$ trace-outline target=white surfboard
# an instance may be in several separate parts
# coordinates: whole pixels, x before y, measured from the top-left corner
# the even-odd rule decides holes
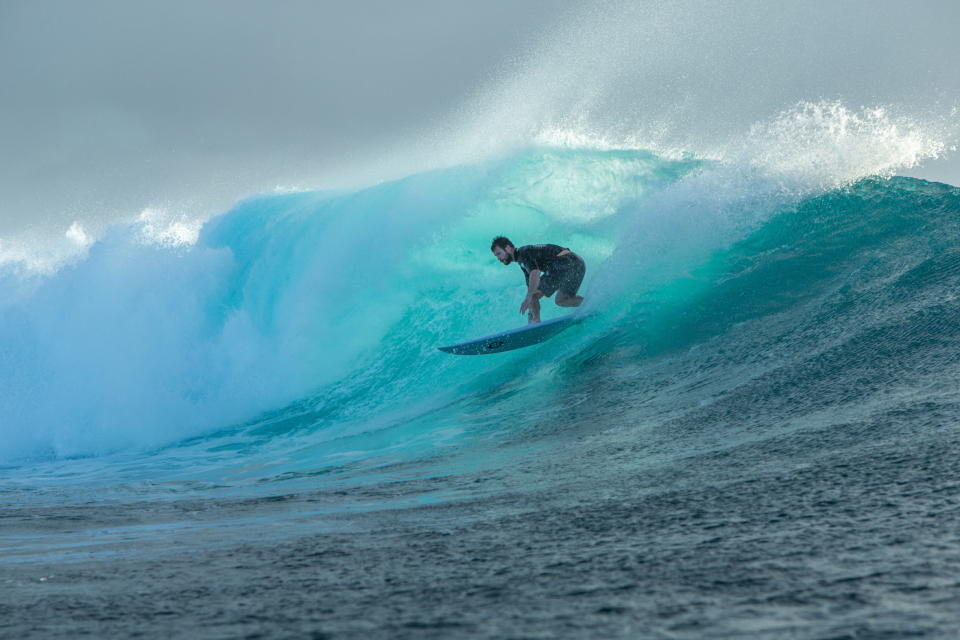
[[[500,353],[540,343],[582,320],[574,314],[570,314],[535,324],[531,324],[518,328],[453,345],[438,347],[441,351],[453,354],[462,355],[478,355]]]

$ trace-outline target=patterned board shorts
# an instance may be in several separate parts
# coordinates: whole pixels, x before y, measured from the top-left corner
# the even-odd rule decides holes
[[[569,255],[557,259],[548,271],[543,272],[540,280],[539,289],[546,297],[550,297],[558,290],[566,295],[576,296],[585,274],[585,263],[579,256]]]

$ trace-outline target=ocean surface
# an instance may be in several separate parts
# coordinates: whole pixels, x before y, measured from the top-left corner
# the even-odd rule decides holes
[[[42,274],[10,262],[0,270],[0,637],[383,638],[949,638],[960,622],[960,188],[894,175],[908,148],[871,130],[856,154],[843,141],[865,130],[866,115],[852,134],[832,120],[838,108],[806,105],[766,126],[740,155],[721,157],[612,145],[540,144],[352,190],[279,192],[252,196],[190,234],[142,221],[114,227],[79,255]],[[501,233],[519,245],[549,242],[571,247],[587,261],[582,322],[540,346],[494,356],[455,357],[436,347],[522,325],[523,274],[494,260],[489,241]],[[832,139],[810,154],[810,126]],[[544,319],[567,312],[546,301]]]

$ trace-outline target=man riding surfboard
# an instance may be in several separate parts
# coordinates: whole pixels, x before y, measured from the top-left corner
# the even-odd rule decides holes
[[[585,274],[585,263],[579,256],[567,248],[552,244],[527,245],[517,248],[507,237],[499,236],[492,240],[491,250],[499,261],[505,265],[517,262],[523,271],[527,286],[527,292],[520,308],[520,314],[529,312],[529,324],[540,323],[540,297],[549,297],[556,293],[555,304],[564,307],[578,307],[583,301],[583,296],[576,295]]]

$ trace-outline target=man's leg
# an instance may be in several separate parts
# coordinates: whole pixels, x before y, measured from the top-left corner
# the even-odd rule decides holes
[[[583,301],[583,297],[578,295],[571,295],[558,291],[556,295],[555,302],[558,306],[567,307],[579,307]]]
[[[583,301],[583,297],[577,294],[583,280],[585,273],[585,265],[582,260],[577,257],[575,260],[566,262],[562,272],[557,274],[560,277],[558,289],[556,293],[555,302],[558,306],[565,307],[577,307],[581,305]]]

